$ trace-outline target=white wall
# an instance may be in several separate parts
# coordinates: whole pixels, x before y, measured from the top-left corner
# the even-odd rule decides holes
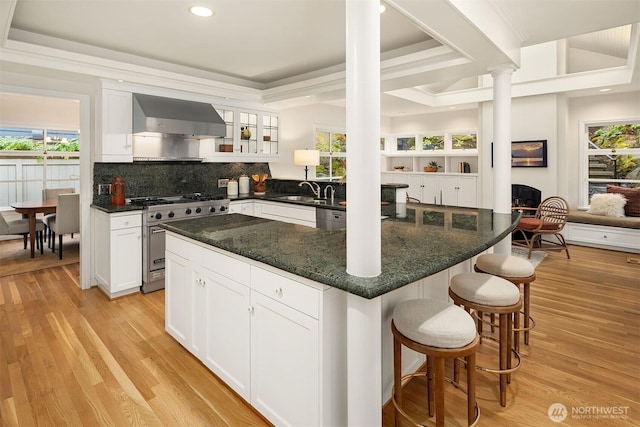
[[[402,117],[396,117],[391,119],[390,133],[439,131],[478,129],[478,114],[477,109],[465,109],[461,110],[455,110],[430,114],[417,115]]]
[[[547,152],[548,166],[544,168],[512,168],[512,183],[532,186],[541,190],[543,199],[552,195],[560,195],[566,198],[566,194],[559,194],[560,188],[558,183],[559,153],[562,149],[564,142],[558,139],[559,122],[558,117],[558,95],[543,95],[524,98],[516,98],[512,100],[512,141],[541,140],[547,140]],[[482,168],[481,193],[482,207],[487,208],[493,208],[493,170],[491,166],[491,144],[493,140],[493,102],[486,102],[481,107],[481,142]],[[577,159],[572,158],[573,167],[577,167]],[[564,168],[570,165],[562,164]]]
[[[346,130],[346,112],[345,108],[321,104],[310,105],[282,110],[280,115],[281,133],[281,143],[279,149],[281,162],[270,163],[270,169],[273,177],[280,179],[304,179],[304,166],[293,166],[293,153],[295,149],[314,149],[314,125]],[[312,166],[309,171],[309,179],[314,179],[315,171]]]
[[[55,130],[79,130],[79,101],[75,100],[29,95],[4,92],[0,94],[0,125],[7,127],[31,127],[34,129],[40,129],[45,128]]]

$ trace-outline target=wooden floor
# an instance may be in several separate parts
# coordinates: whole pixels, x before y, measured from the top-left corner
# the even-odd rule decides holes
[[[0,278],[0,425],[5,426],[79,426],[108,425],[117,426],[150,425],[181,426],[262,426],[269,425],[185,350],[164,332],[164,291],[109,301],[97,288],[80,292],[77,281],[79,266],[74,264]],[[497,401],[498,379],[490,374],[478,373],[478,399],[481,410],[480,426],[528,426],[561,425],[551,422],[546,412],[552,403],[563,403],[570,413],[563,425],[576,426],[617,426],[640,425],[640,265],[625,262],[629,254],[572,246],[570,260],[558,253],[550,253],[537,269],[538,279],[532,284],[532,312],[537,322],[529,347],[524,349],[523,367],[515,373],[509,390],[507,408],[501,408]],[[465,425],[464,395],[452,387],[447,388],[447,425]],[[423,410],[422,382],[416,381],[406,386],[410,397],[407,410]],[[596,418],[594,411],[611,411],[626,412],[626,419]],[[388,407],[383,410],[383,426],[393,426],[393,413]],[[488,362],[493,348],[487,343],[482,345],[480,360]],[[582,419],[571,415],[572,411],[580,411]]]

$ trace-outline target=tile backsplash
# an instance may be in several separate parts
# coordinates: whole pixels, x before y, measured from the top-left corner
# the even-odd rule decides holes
[[[154,196],[165,196],[186,194],[195,192],[217,195],[226,195],[226,188],[218,188],[218,179],[225,178],[237,178],[243,174],[249,175],[266,173],[271,176],[268,163],[205,163],[183,162],[145,162],[123,163],[95,163],[93,181],[93,203],[108,203],[111,199],[111,195],[98,195],[98,184],[111,184],[114,176],[123,176],[126,198]]]

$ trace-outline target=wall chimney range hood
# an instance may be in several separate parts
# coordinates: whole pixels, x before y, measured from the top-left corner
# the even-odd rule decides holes
[[[133,134],[148,133],[182,135],[192,138],[208,138],[226,136],[226,124],[211,104],[155,96],[143,94],[133,94]]]

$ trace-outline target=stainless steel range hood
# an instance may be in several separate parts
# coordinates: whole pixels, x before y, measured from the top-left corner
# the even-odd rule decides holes
[[[133,161],[202,161],[200,154],[201,144],[205,144],[208,138],[213,145],[212,138],[226,135],[226,124],[215,110],[211,104],[167,98],[141,94],[133,94]]]
[[[226,126],[224,121],[216,111],[211,104],[140,94],[133,94],[133,134],[149,132],[159,134],[185,135],[189,138],[206,138],[226,136]]]

